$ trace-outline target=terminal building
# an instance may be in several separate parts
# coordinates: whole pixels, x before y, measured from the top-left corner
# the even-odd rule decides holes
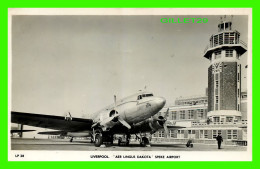
[[[208,88],[206,94],[203,96],[195,96],[175,99],[175,105],[166,107],[160,113],[165,113],[169,107],[169,113],[167,118],[169,122],[169,129],[170,129],[170,125],[182,126],[186,128],[176,130],[169,130],[167,137],[163,131],[154,134],[153,138],[158,139],[162,138],[171,141],[182,142],[192,138],[195,143],[215,144],[218,133],[222,134],[224,141],[224,145],[237,143],[245,145],[247,144],[247,91],[241,91],[241,65],[239,62],[240,59],[247,50],[247,44],[240,40],[240,33],[237,31],[232,29],[232,21],[221,21],[218,25],[218,33],[214,34],[210,38],[210,42],[204,52],[204,58],[208,59],[210,62],[208,69]]]

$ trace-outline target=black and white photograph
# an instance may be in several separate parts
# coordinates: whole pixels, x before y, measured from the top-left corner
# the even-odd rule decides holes
[[[190,9],[170,8],[161,9],[109,8],[48,9],[42,8],[21,9],[9,8],[8,81],[9,85],[9,133],[8,160],[13,161],[252,161],[252,10],[235,8]]]

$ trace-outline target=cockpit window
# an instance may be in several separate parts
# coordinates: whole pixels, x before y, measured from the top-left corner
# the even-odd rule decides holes
[[[142,97],[149,97],[153,96],[153,94],[142,94]]]
[[[137,100],[141,100],[142,99],[142,95],[139,95],[137,99]]]
[[[150,94],[146,94],[138,95],[137,100],[140,100],[144,97],[150,97],[154,95],[151,93]]]

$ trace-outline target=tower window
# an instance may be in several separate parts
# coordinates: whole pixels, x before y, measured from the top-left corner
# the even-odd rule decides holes
[[[214,47],[217,46],[218,46],[219,42],[218,44],[219,39],[218,41],[218,35],[215,35],[214,38]]]
[[[215,59],[221,58],[221,50],[217,51],[215,53]]]
[[[219,86],[219,81],[218,80],[214,81],[216,82],[216,88],[220,87]]]
[[[223,43],[223,33],[219,34],[219,45],[222,45]]]
[[[216,96],[216,104],[218,104],[219,100],[218,96]]]
[[[228,33],[224,33],[224,44],[234,44],[235,42],[235,33],[233,32],[226,32]]]
[[[226,49],[226,57],[233,57],[233,50],[228,49],[227,51]]]

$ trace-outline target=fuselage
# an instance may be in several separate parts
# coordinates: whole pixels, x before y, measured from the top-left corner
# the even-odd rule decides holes
[[[101,122],[106,120],[107,119],[111,119],[114,115],[118,116],[128,123],[131,126],[135,124],[145,120],[153,116],[161,110],[164,106],[166,101],[163,97],[159,97],[153,96],[153,94],[149,92],[140,92],[135,94],[117,101],[116,100],[116,104],[113,104],[97,112],[93,115],[94,122]],[[108,126],[106,127],[111,128],[115,126],[121,124],[117,121],[110,121],[110,123],[106,125]]]

